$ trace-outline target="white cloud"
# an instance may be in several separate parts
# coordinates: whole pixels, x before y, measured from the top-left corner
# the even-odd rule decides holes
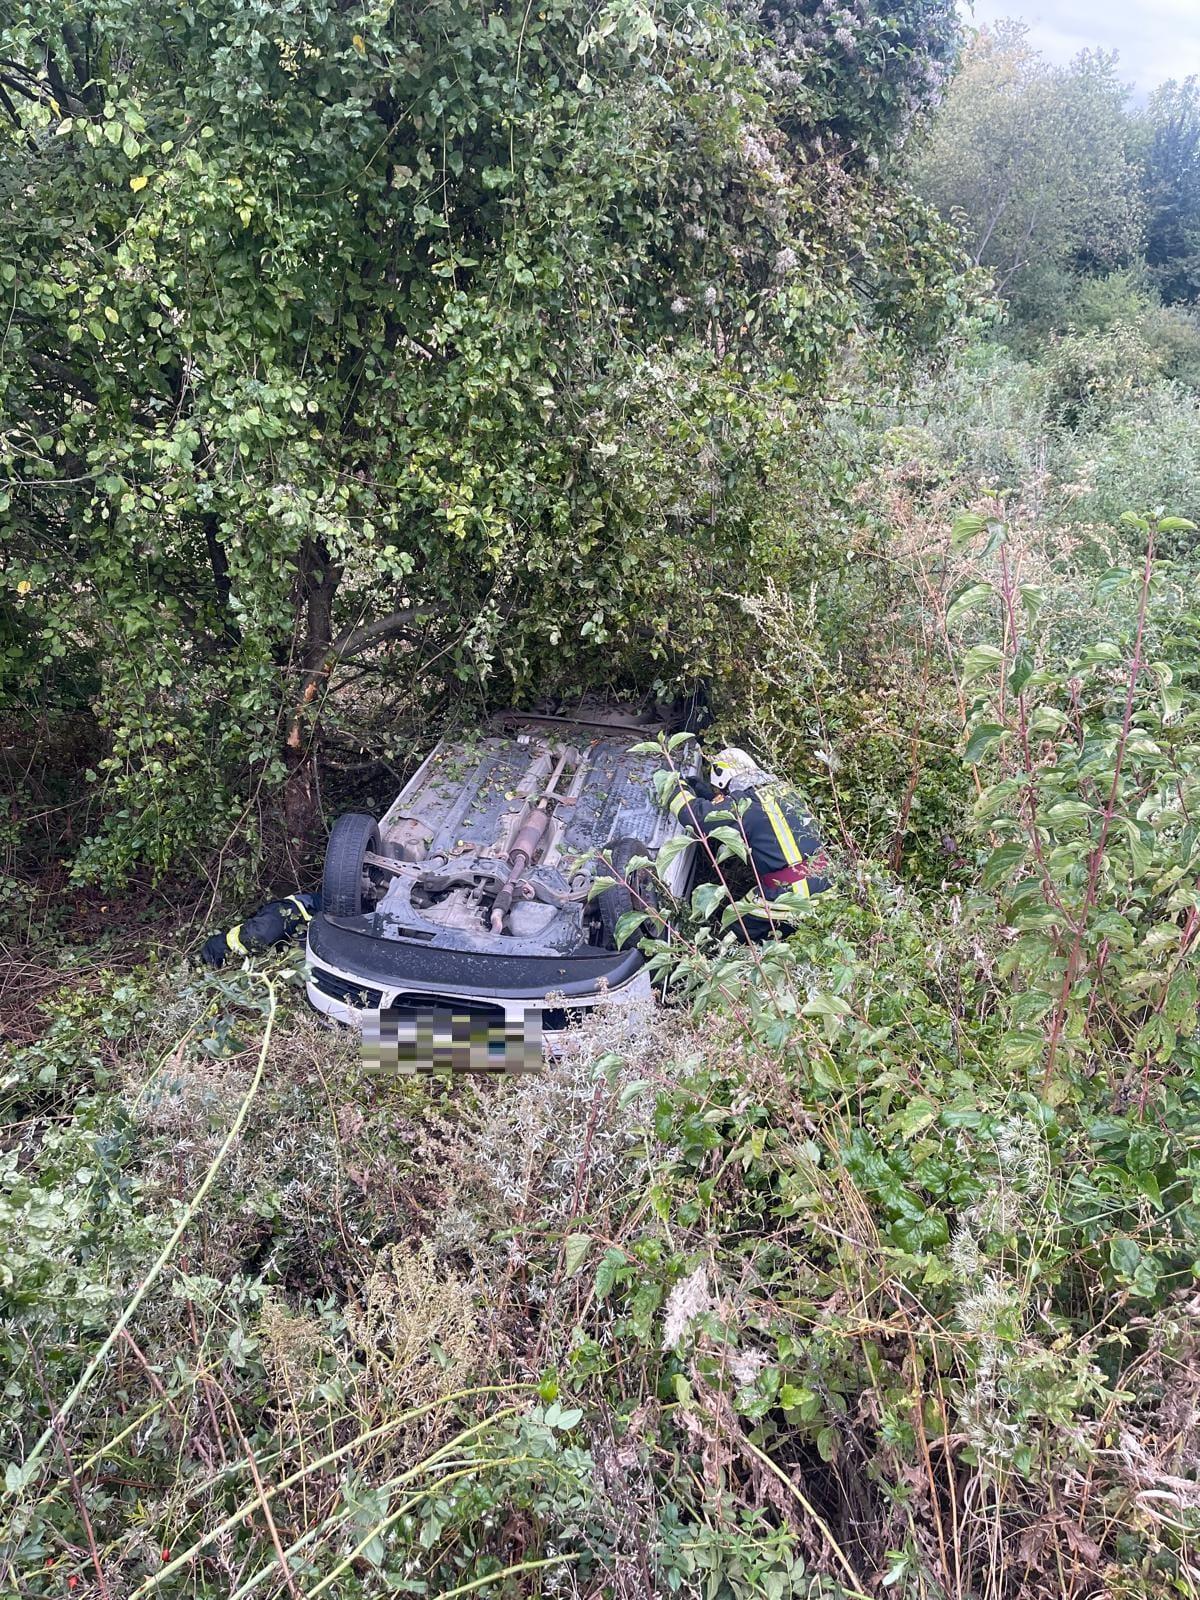
[[[1200,6],[1193,0],[1079,0],[958,0],[965,21],[984,24],[1012,16],[1028,23],[1032,43],[1054,62],[1066,63],[1085,47],[1118,51],[1121,77],[1133,84],[1140,99],[1164,80],[1200,73]]]

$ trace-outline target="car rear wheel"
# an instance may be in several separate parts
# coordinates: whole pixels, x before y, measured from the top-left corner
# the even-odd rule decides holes
[[[337,818],[330,835],[325,860],[321,905],[326,914],[341,917],[357,916],[372,908],[380,892],[379,874],[371,871],[365,859],[367,853],[380,854],[381,838],[377,821],[367,814],[349,813]]]
[[[620,881],[600,893],[596,902],[602,926],[604,949],[617,950],[617,925],[623,916],[634,910],[654,909],[657,904],[653,881],[649,872],[642,868],[629,873],[629,862],[636,856],[650,856],[650,851],[641,841],[633,838],[623,838],[601,852],[604,875],[616,877]],[[631,935],[623,941],[628,949]],[[637,931],[640,937],[645,925]]]

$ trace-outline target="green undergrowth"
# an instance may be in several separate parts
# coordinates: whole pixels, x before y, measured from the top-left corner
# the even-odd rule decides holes
[[[792,681],[797,713],[765,727],[783,758],[826,757],[813,794],[837,869],[835,896],[776,903],[782,937],[756,949],[736,940],[747,875],[732,814],[689,901],[642,905],[618,932],[644,941],[664,1003],[595,1017],[542,1072],[501,1080],[387,1078],[362,1066],[352,1039],[306,1010],[298,957],[213,976],[163,959],[109,972],[64,951],[41,1018],[4,1057],[2,1340],[6,1471],[0,1592],[32,1596],[459,1596],[675,1594],[725,1600],[813,1597],[1167,1597],[1196,1591],[1200,1177],[1195,943],[1200,917],[1200,669],[1184,519],[1135,518],[1096,553],[1053,550],[994,492],[932,538],[888,475],[893,535],[890,575],[874,577],[881,636],[860,659],[816,661],[798,597],[765,596],[759,618],[775,644],[748,673],[748,697]],[[908,776],[888,825],[863,825],[887,773],[854,758],[875,749]],[[903,642],[886,694],[856,702],[890,638]],[[905,583],[921,625],[905,634]],[[922,644],[948,664],[922,675]]]
[[[67,1582],[129,1595],[450,1594],[475,1581],[488,1594],[626,1592],[729,1596],[1087,1592],[1088,1574],[1103,1570],[1114,1594],[1186,1594],[1193,1512],[1181,1486],[1191,1448],[1196,1236],[1195,1078],[1184,1058],[1157,1069],[1144,1107],[1127,1084],[1065,1058],[1050,1093],[1005,1054],[1015,1003],[997,968],[1006,940],[968,910],[936,920],[873,867],[832,904],[814,904],[791,940],[753,956],[692,930],[674,1008],[592,1024],[540,1075],[496,1083],[385,1081],[362,1071],[345,1036],[318,1026],[279,974],[279,1007],[261,1081],[206,1197],[104,1362],[56,1429],[49,1422],[147,1275],[252,1088],[269,1009],[261,981],[141,972],[87,1002],[64,1002],[52,1029],[55,1076],[44,1045],[14,1053],[5,1089],[29,1113],[4,1164],[6,1394],[6,1588],[57,1595]]]

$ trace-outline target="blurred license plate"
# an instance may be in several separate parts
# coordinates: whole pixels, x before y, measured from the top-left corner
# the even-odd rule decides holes
[[[362,1062],[369,1071],[406,1073],[455,1072],[504,1074],[538,1069],[543,1065],[541,1013],[534,1008],[515,1018],[503,1019],[494,1012],[483,1013],[449,1007],[403,1007],[363,1013]]]

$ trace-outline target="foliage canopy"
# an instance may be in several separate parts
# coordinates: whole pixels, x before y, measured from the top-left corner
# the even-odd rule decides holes
[[[724,580],[787,560],[766,507],[793,454],[788,431],[815,413],[849,342],[900,355],[935,340],[957,310],[956,251],[897,176],[893,152],[950,61],[956,30],[949,0],[860,0],[833,20],[824,6],[705,8],[612,0],[599,10],[561,0],[534,9],[391,4],[356,12],[324,0],[22,2],[0,30],[0,168],[5,217],[0,273],[9,301],[0,406],[7,586],[0,613],[0,669],[11,693],[52,704],[92,702],[105,734],[103,825],[76,864],[85,876],[189,864],[282,784],[294,836],[314,822],[320,718],[348,663],[389,651],[410,683],[428,662],[480,693],[518,694],[595,679],[681,675],[718,651]]]
[[[291,772],[294,799],[357,714],[380,732],[400,683],[427,715],[431,689],[483,693],[721,668],[720,726],[807,788],[837,866],[837,894],[786,905],[794,930],[760,949],[734,939],[749,876],[732,833],[690,895],[631,915],[671,1005],[595,1015],[539,1074],[448,1084],[388,1080],[304,1010],[298,952],[199,974],[180,961],[179,895],[150,939],[106,890],[72,887],[0,817],[0,1033],[7,1150],[0,1162],[6,1462],[0,1557],[4,1593],[262,1597],[628,1592],[728,1598],[1174,1596],[1197,1588],[1200,1007],[1200,630],[1194,608],[1200,475],[1195,318],[1154,302],[1138,266],[1093,274],[1091,256],[1037,268],[1038,286],[1071,285],[1073,313],[1033,361],[986,340],[898,386],[882,362],[918,349],[954,311],[953,260],[895,176],[902,137],[941,73],[949,19],[938,7],[471,15],[453,8],[369,16],[207,0],[199,12],[121,6],[5,14],[8,351],[2,382],[8,545],[0,639],[7,685],[43,712],[92,700],[106,721],[100,792],[79,874],[185,863]]]
[[[1151,97],[1138,129],[1147,206],[1147,262],[1152,278],[1166,303],[1195,303],[1200,297],[1200,80],[1193,76],[1181,82],[1167,82]]]
[[[1000,293],[1013,301],[1014,315],[1033,321],[1057,274],[1113,270],[1136,256],[1141,241],[1142,207],[1137,168],[1128,150],[1129,129],[1124,107],[1126,91],[1118,79],[1114,57],[1085,51],[1069,67],[1052,66],[1030,45],[1023,25],[1003,24],[974,36],[916,161],[917,186],[945,215],[959,218],[975,262],[991,270]]]

